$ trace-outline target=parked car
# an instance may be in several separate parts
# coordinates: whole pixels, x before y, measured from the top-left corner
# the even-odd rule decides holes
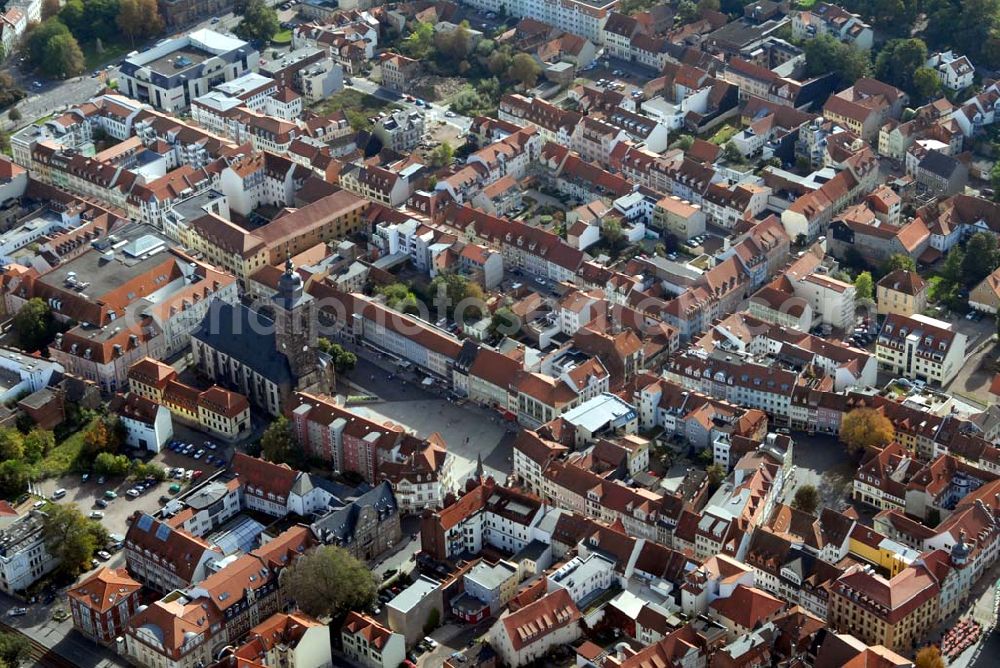
[[[52,500],[57,500],[62,498],[66,496],[67,492],[65,488],[59,488],[54,491],[51,497]]]
[[[85,474],[82,474],[81,480],[84,484],[85,483],[89,480],[91,474],[87,473],[83,473]]]
[[[137,498],[140,496],[140,492],[138,491],[134,488],[127,490],[126,495],[132,498]]]
[[[16,607],[9,610],[7,614],[10,617],[14,617],[23,616],[27,614],[28,610],[24,607]]]
[[[94,510],[96,511],[91,511],[90,516],[89,514],[90,519],[99,520],[104,518],[104,512],[98,510]]]

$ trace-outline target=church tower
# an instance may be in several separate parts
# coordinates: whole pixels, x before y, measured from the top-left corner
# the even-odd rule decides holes
[[[286,260],[284,273],[279,279],[277,291],[273,298],[273,308],[275,316],[276,347],[288,360],[292,373],[295,377],[297,389],[304,389],[313,385],[319,381],[320,368],[316,345],[318,324],[316,309],[313,298],[305,293],[302,278],[296,271],[289,255]]]

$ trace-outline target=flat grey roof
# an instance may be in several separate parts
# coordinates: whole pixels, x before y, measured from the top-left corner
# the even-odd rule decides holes
[[[411,610],[425,597],[440,587],[440,583],[426,576],[422,576],[390,601],[387,605],[405,614]]]

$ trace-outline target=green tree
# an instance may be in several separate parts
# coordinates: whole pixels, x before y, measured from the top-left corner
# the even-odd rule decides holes
[[[881,413],[871,408],[856,408],[849,412],[843,417],[840,431],[840,440],[845,443],[852,454],[862,451],[869,447],[883,447],[891,442],[896,435],[891,421]]]
[[[417,22],[412,31],[401,44],[401,50],[405,55],[418,60],[429,60],[433,56],[435,47],[434,36],[434,26],[428,22]]]
[[[621,224],[616,218],[609,218],[603,222],[601,232],[604,238],[612,248],[616,248],[623,238],[623,233]]]
[[[864,300],[869,300],[873,299],[874,293],[874,285],[871,273],[867,271],[860,272],[854,282],[857,299]]]
[[[242,39],[249,41],[257,41],[264,42],[269,40],[278,32],[280,27],[276,11],[273,7],[267,4],[262,0],[250,0],[241,21],[234,30],[235,34]]]
[[[519,83],[526,88],[533,88],[536,84],[541,71],[541,67],[532,56],[526,53],[518,53],[512,59],[508,74],[509,78]]]
[[[698,0],[697,7],[699,14],[700,14],[706,11],[713,11],[718,12],[721,8],[720,0]]]
[[[123,455],[116,455],[109,452],[101,452],[94,458],[93,469],[94,474],[119,477],[125,476],[129,472],[130,466],[130,462],[127,456]]]
[[[320,351],[329,355],[333,359],[335,371],[339,374],[343,374],[355,368],[357,362],[357,358],[355,354],[347,350],[340,344],[331,343],[327,338],[320,337],[317,342],[317,347]]]
[[[820,500],[818,491],[816,487],[807,483],[796,490],[792,504],[792,507],[810,514],[815,514],[817,508]]]
[[[986,63],[986,58],[996,58],[995,48],[996,30],[1000,21],[1000,0],[928,0],[925,4],[927,19],[924,37],[931,48],[935,50],[954,48],[964,53],[977,65],[983,62],[995,68],[999,63]]]
[[[902,254],[894,254],[882,264],[882,275],[887,274],[898,269],[909,271],[916,271],[916,265],[914,261],[910,256]]]
[[[699,13],[698,6],[691,0],[680,0],[678,5],[676,14],[681,24],[687,24],[699,19]]]
[[[406,313],[410,313],[417,312],[417,300],[415,295],[405,284],[399,283],[394,283],[382,287],[377,290],[378,293],[385,297],[387,305],[391,308]]]
[[[917,69],[923,67],[928,57],[927,47],[923,40],[915,38],[908,39],[896,39],[888,41],[877,56],[875,67],[875,76],[880,80],[895,86],[909,93],[914,93],[914,74]]]
[[[57,330],[54,316],[51,309],[46,302],[39,298],[32,298],[24,304],[13,318],[12,327],[17,335],[20,346],[25,350],[31,352],[44,349],[50,344]]]
[[[726,472],[721,465],[713,463],[707,467],[706,471],[708,475],[708,480],[710,487],[717,488],[725,478]]]
[[[30,470],[26,462],[19,460],[7,460],[0,463],[0,496],[7,499],[12,500],[24,493],[27,489],[28,484],[30,480]]]
[[[60,562],[58,568],[64,574],[70,577],[74,577],[90,566],[95,550],[107,543],[108,535],[102,525],[85,517],[75,504],[50,504],[46,509],[46,516],[43,520],[43,536],[48,552]]]
[[[677,147],[686,152],[690,149],[694,142],[694,136],[687,134],[683,134],[678,137],[677,142]]]
[[[508,49],[499,49],[490,54],[487,60],[487,68],[492,75],[497,76],[504,75],[510,68],[512,59]]]
[[[12,633],[0,633],[0,664],[14,668],[27,661],[31,652],[31,646],[28,638],[20,633],[10,632]]]
[[[435,49],[441,58],[447,62],[456,64],[467,58],[472,49],[472,37],[466,21],[451,30],[440,30],[434,34],[433,40]]]
[[[506,336],[515,334],[519,329],[519,319],[515,313],[508,307],[501,307],[494,312],[488,329],[491,335],[495,336],[499,335]]]
[[[76,76],[83,72],[85,63],[84,55],[75,37],[70,34],[62,34],[51,38],[48,42],[46,48],[46,57],[40,68],[49,76],[65,78]]]
[[[281,415],[269,425],[263,434],[260,441],[263,457],[271,462],[282,463],[291,462],[296,455],[297,444],[288,419]]]
[[[481,58],[488,58],[496,49],[496,42],[493,40],[484,38],[478,42],[475,48],[475,54]]]
[[[32,64],[39,66],[44,62],[46,56],[48,41],[53,37],[64,34],[70,34],[69,28],[57,18],[52,18],[43,22],[34,28],[28,36],[26,44],[28,57]]]
[[[996,269],[999,261],[998,257],[996,237],[992,233],[982,232],[976,232],[966,243],[962,265],[963,283],[968,286],[975,286]]]
[[[432,165],[438,167],[449,165],[454,158],[454,150],[448,141],[442,141],[432,152],[430,158]]]
[[[964,253],[959,245],[955,245],[950,249],[940,270],[940,274],[943,279],[948,282],[957,285],[962,282],[962,277],[964,258]]]
[[[342,548],[334,546],[321,546],[297,559],[282,571],[279,582],[284,594],[306,613],[315,617],[331,616],[335,617],[350,610],[362,610],[371,606],[376,599],[378,581],[366,565]]]
[[[806,57],[806,76],[820,76],[831,72],[836,75],[838,88],[849,86],[856,80],[866,74],[870,65],[867,54],[839,41],[830,35],[824,35],[807,41],[804,48]]]
[[[728,141],[723,148],[723,157],[728,162],[737,165],[746,164],[746,159],[734,141]]]
[[[15,106],[8,111],[8,117],[10,121],[16,122],[21,120],[22,116],[18,109]]]
[[[55,438],[53,432],[35,427],[24,436],[23,441],[25,455],[25,459],[30,463],[34,463],[39,461],[49,453],[55,445]]]
[[[152,462],[148,463],[137,461],[131,465],[129,473],[136,479],[153,478],[154,480],[162,482],[167,478],[165,469],[160,465]]]
[[[916,69],[913,74],[913,80],[912,91],[915,96],[922,100],[929,100],[936,97],[940,91],[941,86],[941,82],[936,71],[928,67],[923,66]]]
[[[12,428],[4,428],[0,430],[0,460],[20,460],[24,458],[25,452],[23,437],[21,433],[16,429]]]

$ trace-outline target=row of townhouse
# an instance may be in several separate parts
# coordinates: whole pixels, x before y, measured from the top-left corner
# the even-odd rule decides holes
[[[245,396],[217,386],[202,391],[180,382],[176,371],[171,366],[148,357],[136,362],[128,371],[128,388],[129,392],[164,406],[174,414],[196,424],[208,432],[227,440],[233,440],[245,434],[250,429],[250,406]]]

